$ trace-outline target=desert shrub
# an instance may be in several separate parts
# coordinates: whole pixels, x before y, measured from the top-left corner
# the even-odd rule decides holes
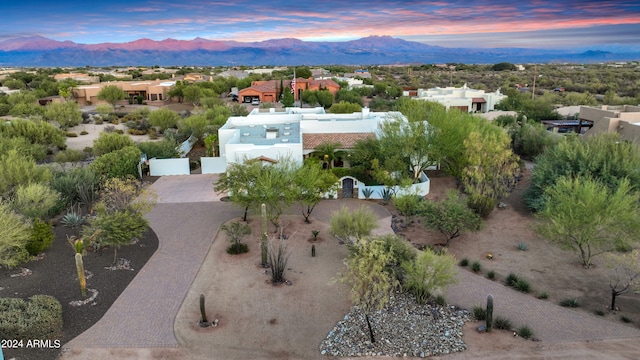
[[[473,307],[473,314],[474,318],[478,321],[481,321],[486,320],[486,314],[487,316],[486,310],[484,307],[476,305],[476,306]]]
[[[475,212],[482,217],[487,217],[491,213],[495,206],[495,200],[490,197],[478,194],[471,194],[467,200],[467,206]]]
[[[459,265],[463,267],[464,267],[468,266],[469,262],[470,261],[466,258],[464,258],[460,260]]]
[[[51,178],[51,171],[47,168],[42,166],[38,166],[33,159],[26,157],[14,150],[7,151],[7,153],[0,155],[0,196],[5,195],[15,187],[20,184],[37,183],[47,183]]]
[[[60,198],[60,194],[55,190],[48,186],[40,183],[30,183],[32,184],[20,185],[16,188],[11,204],[12,209],[16,212],[21,214],[31,219],[43,218],[49,213],[50,209],[54,207]]]
[[[11,138],[16,137],[21,137],[26,139],[33,144],[40,144],[49,147],[53,147],[64,148],[66,140],[65,137],[65,132],[50,124],[44,121],[35,120],[11,119],[11,125],[0,124],[0,135]]]
[[[422,197],[418,195],[409,194],[407,195],[397,196],[393,198],[392,203],[405,218],[405,223],[410,223],[413,217],[419,213],[421,205],[423,201]]]
[[[100,182],[100,176],[89,167],[76,167],[66,171],[54,173],[53,179],[50,185],[60,193],[66,204],[76,204],[81,203],[89,205],[94,201]]]
[[[141,151],[143,153],[147,154],[147,158],[149,159],[153,158],[162,159],[178,158],[179,156],[176,143],[168,139],[164,139],[160,141],[151,141],[138,143],[137,146]]]
[[[497,329],[504,330],[510,330],[512,329],[512,325],[510,321],[508,319],[500,317],[495,317],[493,327]]]
[[[623,315],[621,315],[620,318],[621,321],[625,323],[631,323],[632,321],[633,320],[628,317]]]
[[[83,151],[74,149],[67,149],[57,153],[54,157],[54,161],[59,163],[74,162],[79,162],[85,160],[85,154]]]
[[[104,132],[100,134],[99,138],[94,141],[93,154],[98,157],[105,154],[118,150],[128,146],[134,146],[134,142],[127,136],[119,134],[116,132],[106,133]]]
[[[512,273],[511,273],[506,277],[505,281],[505,285],[510,286],[515,286],[515,285],[519,280],[518,276]]]
[[[33,224],[31,236],[28,241],[26,245],[26,249],[29,253],[29,254],[34,256],[42,252],[48,248],[54,240],[54,236],[53,227],[49,224],[39,219],[36,219]]]
[[[66,132],[66,137],[78,137],[78,134],[74,132]]]
[[[0,134],[0,155],[7,153],[10,150],[15,150],[22,155],[32,158],[36,161],[40,161],[44,159],[47,155],[47,147],[42,144],[34,144],[29,142],[26,138],[20,137],[10,137]]]
[[[290,253],[287,250],[286,242],[282,240],[270,240],[268,243],[268,256],[271,272],[272,284],[276,285],[285,282],[285,274]]]
[[[430,249],[426,249],[413,260],[405,260],[402,264],[402,268],[405,272],[403,286],[411,293],[415,296],[418,303],[424,304],[434,291],[438,291],[455,282],[456,271],[455,266],[455,258],[450,253],[437,254]]]
[[[80,135],[86,135],[89,133],[85,130],[82,130],[80,133]]]
[[[134,211],[130,209],[120,211],[110,212],[98,210],[98,216],[90,221],[90,226],[83,228],[83,234],[98,234],[93,238],[93,242],[91,245],[95,248],[100,248],[106,246],[111,246],[114,250],[114,264],[117,258],[117,251],[121,246],[130,245],[134,239],[140,238],[148,228],[148,220],[145,219],[142,213]]]
[[[530,286],[529,282],[525,280],[520,278],[521,279],[518,279],[516,283],[513,285],[516,290],[527,293],[530,291]]]
[[[525,243],[521,242],[517,245],[518,250],[525,251],[529,250],[528,249],[527,245]]]
[[[162,108],[149,113],[149,120],[150,124],[159,128],[161,133],[167,129],[176,127],[177,124],[180,117],[177,113],[167,108]]]
[[[127,130],[127,133],[131,135],[143,135],[147,134],[147,130],[131,129],[131,128]]]
[[[138,173],[137,166],[140,160],[141,151],[137,147],[133,146],[128,146],[118,150],[107,153],[97,158],[90,166],[91,169],[102,176],[109,178],[117,177],[122,178],[130,176],[137,177]]]
[[[598,316],[604,316],[605,314],[605,312],[604,311],[600,309],[596,309],[595,311],[594,309],[594,314]]]
[[[495,278],[495,271],[492,270],[487,273],[487,278],[488,278],[492,280],[496,279]]]
[[[330,233],[340,240],[352,244],[356,240],[370,235],[373,229],[377,227],[377,218],[369,208],[361,206],[355,211],[344,206],[338,211],[333,213],[330,218]]]
[[[480,262],[476,261],[474,261],[471,265],[471,267],[472,271],[477,273],[478,272],[481,270],[481,266]]]
[[[446,304],[446,299],[441,295],[437,295],[435,299],[435,303],[440,306],[445,306]]]
[[[533,335],[533,331],[527,326],[525,325],[518,328],[517,333],[519,336],[525,339],[528,339],[532,337]]]
[[[37,295],[30,297],[28,301],[18,298],[0,298],[0,338],[5,339],[14,339],[26,341],[36,339],[55,339],[61,335],[63,322],[62,317],[62,306],[54,297],[47,295]]]
[[[155,129],[154,128],[150,128],[148,131],[149,139],[152,140],[158,139],[158,135]]]
[[[244,243],[236,243],[229,245],[226,250],[227,253],[233,255],[237,255],[247,253],[249,250],[248,245]]]
[[[539,299],[548,299],[549,295],[547,292],[542,292],[536,297]]]
[[[27,260],[29,256],[26,245],[31,235],[31,227],[25,219],[11,210],[8,205],[0,202],[0,267],[12,268]]]
[[[561,301],[560,301],[559,305],[565,307],[576,308],[580,306],[580,305],[576,298],[568,298]]]

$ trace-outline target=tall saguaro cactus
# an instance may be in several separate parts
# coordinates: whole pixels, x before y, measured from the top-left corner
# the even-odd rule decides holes
[[[75,255],[75,261],[78,277],[78,279],[81,291],[82,297],[86,297],[86,278],[84,273],[84,269],[82,253],[78,251]]]
[[[199,299],[200,301],[200,305],[201,319],[198,324],[202,327],[208,327],[210,324],[207,319],[205,308],[205,298],[204,294],[201,294]]]
[[[266,205],[262,203],[261,208],[261,219],[262,223],[261,240],[261,262],[262,266],[267,266],[267,251],[268,253],[267,245],[267,226],[266,209]]]
[[[491,333],[493,321],[493,297],[490,293],[487,298],[486,317],[486,331]]]

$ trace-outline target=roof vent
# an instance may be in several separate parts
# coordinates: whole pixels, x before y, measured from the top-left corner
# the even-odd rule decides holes
[[[284,136],[288,136],[292,134],[289,132],[284,132],[283,134]]]
[[[282,142],[288,142],[289,140],[285,138],[281,139]]]
[[[247,137],[251,134],[247,132],[243,133],[244,138],[245,137]]]
[[[278,137],[278,129],[274,127],[268,127],[270,128],[266,128],[266,130],[265,135],[266,139],[274,139]]]

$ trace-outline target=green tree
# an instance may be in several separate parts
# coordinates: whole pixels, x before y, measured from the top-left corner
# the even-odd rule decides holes
[[[449,190],[446,195],[446,199],[439,202],[426,201],[420,213],[424,219],[423,223],[425,227],[435,230],[444,235],[446,240],[445,246],[449,246],[451,240],[461,235],[466,232],[471,232],[479,230],[482,224],[480,216],[466,206],[466,204],[460,200],[455,190]]]
[[[381,150],[385,157],[382,167],[391,172],[403,172],[401,178],[409,177],[415,182],[419,182],[420,174],[429,167],[436,164],[432,155],[432,149],[430,143],[432,129],[424,120],[408,122],[399,117],[395,117],[380,124],[379,133],[379,139]],[[406,171],[408,165],[410,172]],[[393,163],[396,166],[388,166]]]
[[[362,109],[361,105],[353,103],[346,102],[344,101],[340,101],[339,103],[335,103],[329,108],[328,112],[331,113],[350,114],[348,113],[360,112]]]
[[[388,270],[394,259],[392,252],[388,250],[385,240],[374,237],[367,239],[359,239],[352,245],[357,248],[347,260],[347,272],[341,276],[341,281],[351,285],[351,296],[354,302],[361,308],[365,315],[365,318],[371,342],[375,342],[375,337],[371,324],[370,315],[373,311],[382,309],[389,301],[392,292],[399,283],[395,278]]]
[[[617,249],[624,249],[637,242],[640,235],[640,210],[638,202],[639,198],[637,192],[633,191],[627,179],[622,179],[616,189],[611,189],[608,184],[592,179],[583,177],[573,178],[563,177],[545,191],[546,208],[537,215],[541,221],[537,229],[540,234],[566,248],[578,251],[584,267],[590,267],[592,256]]]
[[[28,242],[31,235],[31,228],[28,222],[21,216],[11,211],[7,204],[0,202],[0,266],[7,268],[12,268],[24,262],[28,259],[29,254],[25,247]]]
[[[418,303],[423,304],[432,296],[434,292],[442,290],[448,286],[455,283],[457,274],[455,257],[447,251],[437,255],[433,250],[426,248],[412,261],[406,261],[401,264],[405,274],[404,279],[403,287],[415,296]]]
[[[200,101],[203,96],[203,92],[202,88],[199,87],[194,85],[188,85],[182,90],[183,98],[184,96],[184,101],[191,103],[194,107],[200,105]]]
[[[238,254],[243,253],[241,249],[242,245],[241,241],[244,236],[251,234],[251,228],[247,224],[236,221],[228,224],[224,224],[220,227],[228,236],[229,240],[232,244],[232,254]]]
[[[14,150],[23,155],[32,158],[36,161],[41,161],[46,158],[47,154],[47,149],[45,145],[39,144],[34,144],[29,142],[26,138],[22,137],[10,137],[0,134],[0,155],[4,154],[11,150]]]
[[[93,155],[98,157],[111,152],[116,151],[128,146],[133,146],[135,145],[133,141],[129,136],[117,133],[118,132],[102,132],[98,138],[99,139],[94,140],[93,147]]]
[[[186,118],[178,120],[178,129],[180,133],[185,135],[185,137],[193,136],[198,142],[202,140],[204,136],[208,131],[210,127],[210,123],[204,115],[192,115]]]
[[[520,126],[514,126],[511,131],[512,133],[512,147],[514,152],[523,158],[531,160],[533,159],[555,144],[557,140],[556,136],[547,131],[542,124],[534,123],[525,123]]]
[[[525,204],[534,211],[542,211],[545,207],[545,200],[544,193],[547,188],[557,183],[558,179],[565,176],[570,178],[587,177],[608,184],[612,188],[616,188],[623,179],[628,179],[633,190],[640,191],[640,148],[634,143],[622,141],[618,135],[603,134],[582,139],[575,136],[565,137],[554,146],[548,149],[542,154],[536,158],[536,165],[533,171],[530,187],[526,189],[524,196]]]
[[[12,119],[10,123],[0,123],[0,136],[12,138],[19,137],[25,138],[32,144],[39,144],[48,147],[64,148],[66,140],[65,132],[46,122],[37,120]]]
[[[334,96],[330,91],[326,90],[317,91],[316,96],[317,101],[320,105],[321,106],[325,108],[330,108],[328,107],[332,106],[334,100]]]
[[[150,124],[154,126],[159,128],[161,134],[167,129],[176,127],[180,117],[176,112],[171,110],[167,108],[161,108],[155,111],[154,111],[149,114],[149,120]]]
[[[311,71],[308,67],[304,66],[302,67],[296,67],[295,70],[295,74],[297,78],[301,78],[306,79],[310,78],[313,76]]]
[[[177,148],[176,150],[177,145],[174,141],[165,138],[159,141],[149,141],[141,142],[135,145],[141,150],[142,153],[146,154],[148,159],[154,158],[161,159],[165,159],[176,158],[180,157]]]
[[[76,102],[72,101],[67,101],[63,103],[51,103],[46,106],[44,117],[47,121],[51,121],[57,123],[61,130],[66,130],[81,123],[82,119],[82,114]]]
[[[330,218],[330,233],[341,241],[345,242],[349,244],[353,244],[370,235],[374,229],[378,227],[376,216],[373,213],[368,207],[361,205],[358,209],[354,210],[344,206],[339,210],[333,213]]]
[[[11,206],[14,211],[32,220],[39,219],[43,219],[56,204],[59,200],[60,194],[47,185],[40,183],[32,183],[28,184],[22,184],[17,186],[11,202]]]
[[[286,87],[283,92],[281,96],[281,100],[280,101],[284,107],[291,107],[295,104],[295,100],[294,96],[291,92],[291,88],[287,87]]]
[[[117,102],[126,98],[126,93],[116,85],[107,85],[101,89],[97,95],[97,99],[105,101],[110,104],[114,110]]]
[[[297,202],[300,204],[305,223],[310,223],[309,217],[317,204],[322,200],[324,195],[332,190],[336,185],[338,178],[331,172],[323,170],[319,163],[308,161],[296,170],[293,178],[293,182],[296,188],[294,192]]]
[[[484,216],[488,215],[496,201],[508,194],[515,185],[520,171],[519,159],[511,150],[511,142],[509,136],[501,130],[491,125],[486,125],[484,133],[473,131],[464,142],[467,165],[463,170],[460,180],[465,191],[471,195],[470,204]],[[476,199],[483,201],[488,201],[491,206],[479,207]]]

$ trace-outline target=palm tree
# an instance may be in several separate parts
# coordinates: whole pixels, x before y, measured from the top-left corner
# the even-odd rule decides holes
[[[339,159],[339,153],[338,149],[342,148],[342,144],[337,142],[326,142],[316,146],[313,154],[320,157],[323,162],[324,162],[327,169],[330,169],[334,167],[334,162]]]

